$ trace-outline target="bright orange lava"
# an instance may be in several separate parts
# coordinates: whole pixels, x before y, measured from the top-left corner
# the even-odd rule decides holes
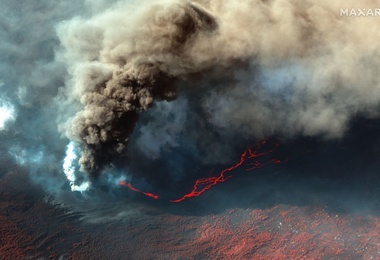
[[[159,196],[152,193],[144,192],[141,191],[132,186],[131,184],[124,181],[120,181],[119,184],[122,186],[128,187],[131,190],[135,192],[141,193],[149,197],[156,199],[156,200],[159,199]]]
[[[219,176],[198,179],[195,183],[191,192],[176,200],[170,200],[174,203],[178,203],[184,201],[185,199],[198,196],[216,184],[224,182],[228,179],[232,177],[232,171],[240,167],[245,163],[248,167],[247,171],[253,170],[264,166],[271,163],[279,164],[279,163],[283,162],[277,159],[272,159],[264,163],[254,159],[268,154],[272,152],[278,148],[277,144],[272,148],[268,150],[264,151],[260,151],[263,145],[266,145],[266,141],[261,141],[263,142],[257,144],[254,150],[252,148],[248,148],[241,156],[239,162],[232,166],[221,171]]]
[[[258,161],[258,157],[262,157],[276,150],[280,146],[277,144],[269,150],[262,151],[262,147],[266,145],[266,141],[262,141],[261,143],[257,143],[254,148],[248,148],[241,156],[239,161],[234,165],[221,171],[218,176],[203,178],[196,180],[196,181],[191,192],[178,199],[170,200],[170,202],[177,203],[181,202],[188,198],[197,197],[216,184],[224,182],[233,176],[233,171],[240,167],[244,165],[247,167],[245,171],[249,171],[260,168],[264,166],[272,163],[279,164],[283,162],[283,161],[276,159],[271,159],[265,162]],[[127,187],[131,190],[135,192],[141,193],[147,196],[155,199],[159,199],[159,196],[151,193],[141,191],[132,186],[131,184],[124,181],[120,181],[119,185]]]

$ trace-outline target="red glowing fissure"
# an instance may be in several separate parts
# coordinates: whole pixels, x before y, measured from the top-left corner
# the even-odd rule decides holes
[[[267,144],[265,140],[261,142],[256,144],[254,148],[249,148],[244,152],[242,154],[239,161],[234,165],[221,171],[218,176],[202,178],[197,180],[196,181],[191,192],[186,194],[180,198],[174,200],[170,200],[170,202],[175,203],[179,203],[189,198],[197,197],[212,187],[216,185],[225,181],[233,176],[233,171],[245,165],[247,167],[245,171],[251,171],[272,163],[277,164],[284,162],[278,159],[271,159],[265,162],[261,162],[256,158],[262,157],[271,153],[276,150],[280,146],[277,144],[269,150],[261,151],[263,146]],[[120,181],[120,185],[127,187],[131,190],[135,192],[141,193],[149,197],[153,198],[157,200],[160,196],[150,193],[141,191],[132,186],[131,184],[124,181]]]
[[[124,181],[120,181],[119,184],[122,186],[128,187],[131,190],[135,192],[141,193],[149,197],[156,199],[156,200],[159,199],[159,196],[152,193],[147,192],[143,192],[132,186],[131,184]]]
[[[188,198],[197,197],[213,186],[219,183],[225,182],[225,181],[233,176],[232,173],[235,170],[240,167],[248,161],[254,160],[246,165],[248,166],[247,172],[255,169],[260,168],[268,164],[273,163],[279,164],[281,161],[277,159],[272,159],[267,162],[263,163],[254,159],[256,158],[264,156],[274,151],[278,148],[277,144],[272,148],[268,150],[264,151],[260,151],[263,145],[266,145],[266,141],[262,141],[256,145],[254,151],[252,148],[248,148],[241,156],[239,162],[232,166],[221,171],[219,176],[198,179],[195,183],[191,192],[176,200],[170,200],[174,203],[178,203],[183,201]]]

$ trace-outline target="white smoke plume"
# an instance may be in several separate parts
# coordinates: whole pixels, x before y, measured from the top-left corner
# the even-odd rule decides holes
[[[84,192],[88,189],[90,185],[88,181],[84,181],[79,185],[76,183],[77,179],[75,174],[76,170],[75,163],[76,165],[76,160],[78,157],[75,150],[75,144],[71,141],[67,147],[66,153],[66,157],[64,158],[63,169],[66,176],[69,182],[70,182],[71,190],[74,191]]]
[[[0,131],[4,130],[7,128],[8,124],[15,120],[16,117],[14,108],[9,104],[0,100]]]

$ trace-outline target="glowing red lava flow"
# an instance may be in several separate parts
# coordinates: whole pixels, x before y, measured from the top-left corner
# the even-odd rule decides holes
[[[252,148],[248,148],[241,156],[239,162],[232,166],[221,171],[219,176],[198,179],[195,183],[191,192],[176,200],[170,200],[174,203],[178,203],[183,201],[188,198],[196,197],[200,195],[204,192],[209,189],[213,186],[219,183],[225,182],[225,181],[233,176],[231,172],[236,169],[240,167],[249,160],[253,160],[253,162],[247,163],[248,169],[245,169],[248,171],[263,167],[264,166],[271,163],[279,164],[279,163],[283,162],[277,159],[272,159],[264,163],[254,159],[256,158],[264,156],[272,152],[278,148],[277,144],[271,149],[264,151],[260,152],[261,147],[266,144],[266,141],[261,141],[263,142],[257,144],[253,151]]]
[[[152,193],[144,192],[141,191],[132,186],[131,184],[124,181],[120,181],[119,184],[122,186],[128,187],[131,190],[135,192],[137,192],[145,195],[152,198],[157,199],[155,200],[159,199],[159,196]]]
[[[177,203],[184,201],[186,199],[199,196],[206,191],[216,184],[224,182],[233,176],[232,172],[244,164],[248,167],[245,171],[249,171],[260,168],[264,166],[272,163],[279,164],[287,160],[283,161],[276,159],[271,159],[265,162],[258,161],[258,158],[267,155],[276,150],[280,146],[277,144],[269,150],[262,151],[262,146],[266,145],[266,140],[256,144],[255,149],[249,148],[241,155],[239,162],[232,166],[221,171],[218,176],[203,178],[196,180],[196,181],[191,192],[178,199],[174,200],[170,200],[170,202]],[[132,186],[131,184],[124,181],[120,181],[119,184],[128,188],[133,191],[158,200],[159,196],[152,193],[143,192]]]

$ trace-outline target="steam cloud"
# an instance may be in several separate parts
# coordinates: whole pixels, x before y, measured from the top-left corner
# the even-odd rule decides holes
[[[97,1],[69,1],[53,3],[42,1],[34,12],[42,11],[52,16],[33,16],[34,20],[17,20],[18,28],[8,28],[20,14],[9,17],[1,23],[0,33],[11,40],[0,45],[4,63],[0,65],[2,98],[12,110],[11,121],[19,140],[16,144],[2,143],[13,154],[42,154],[43,162],[55,165],[64,155],[63,150],[68,141],[60,139],[60,134],[70,140],[64,166],[72,188],[80,188],[76,182],[78,175],[97,179],[107,166],[127,163],[133,167],[142,156],[153,161],[165,157],[168,150],[176,150],[176,158],[169,163],[177,174],[185,167],[180,165],[189,154],[202,163],[217,163],[229,161],[235,143],[270,136],[292,138],[300,135],[333,138],[342,136],[349,127],[352,119],[357,116],[379,117],[380,81],[378,77],[380,64],[378,17],[351,17],[339,16],[339,8],[377,8],[378,1],[342,1],[248,0],[241,2],[222,0],[200,0],[114,1],[101,0]],[[17,10],[10,1],[4,1],[0,7]],[[26,28],[29,23],[35,24],[36,32]],[[74,170],[75,159],[79,161],[80,171]],[[24,10],[32,8],[25,1]],[[76,12],[82,16],[72,17]]]

